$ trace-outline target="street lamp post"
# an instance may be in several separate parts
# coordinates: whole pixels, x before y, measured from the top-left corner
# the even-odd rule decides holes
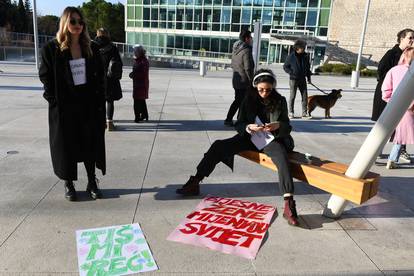
[[[33,17],[33,24],[34,40],[35,56],[36,68],[39,69],[39,63],[38,38],[37,18],[36,4],[36,0],[33,0],[33,13],[32,11]]]
[[[370,4],[370,0],[367,0],[366,3],[364,19],[362,32],[361,35],[360,44],[357,61],[356,70],[352,71],[351,82],[351,87],[356,89],[359,85],[360,69],[360,62],[362,54],[364,42],[365,35],[367,23],[368,16]]]

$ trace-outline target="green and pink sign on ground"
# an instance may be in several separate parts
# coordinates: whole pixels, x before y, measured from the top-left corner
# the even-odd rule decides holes
[[[129,224],[127,225],[113,226],[100,228],[81,230],[76,231],[77,247],[79,271],[81,276],[104,275],[127,275],[135,273],[150,271],[158,269],[148,245],[139,224]]]

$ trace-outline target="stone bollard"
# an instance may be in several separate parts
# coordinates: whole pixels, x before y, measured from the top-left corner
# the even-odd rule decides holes
[[[200,76],[204,77],[206,75],[207,69],[205,61],[200,61],[199,64],[200,72]]]

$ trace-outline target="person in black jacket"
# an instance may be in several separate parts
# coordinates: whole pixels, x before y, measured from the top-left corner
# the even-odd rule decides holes
[[[294,51],[288,55],[283,66],[284,71],[289,74],[290,79],[289,83],[290,87],[289,108],[289,117],[294,119],[294,103],[298,87],[301,94],[302,100],[302,118],[308,118],[307,101],[308,95],[307,91],[307,87],[306,78],[310,84],[311,80],[311,76],[309,56],[305,51],[306,46],[306,42],[302,40],[296,40],[293,46]]]
[[[251,84],[254,72],[254,63],[252,53],[252,45],[251,47],[252,39],[250,30],[243,29],[239,35],[239,40],[234,43],[231,62],[231,66],[233,70],[232,83],[235,93],[235,98],[231,105],[229,109],[225,120],[224,121],[224,125],[229,126],[233,126],[233,118],[240,106],[246,94],[247,90]]]
[[[95,175],[95,166],[101,170],[104,175],[106,171],[105,146],[104,134],[105,130],[105,118],[104,75],[102,61],[97,45],[90,40],[84,18],[80,10],[74,7],[66,7],[60,19],[59,29],[55,39],[47,43],[42,49],[39,76],[44,86],[43,96],[49,104],[49,136],[51,155],[54,172],[58,177],[64,181],[66,200],[75,201],[77,197],[73,182],[77,179],[77,162],[84,162],[88,177],[87,192],[92,199],[101,198],[102,194],[98,187]]]
[[[394,45],[394,47],[388,50],[385,54],[381,59],[378,66],[377,75],[377,83],[374,95],[371,120],[373,121],[377,121],[385,107],[386,103],[382,98],[382,92],[381,90],[382,84],[387,73],[391,68],[397,65],[401,56],[403,51],[408,47],[413,45],[414,39],[414,30],[407,28],[398,32],[397,36],[397,40],[398,44]],[[406,150],[406,145],[402,145],[401,151],[400,158],[406,162],[411,162],[410,156]]]
[[[122,91],[120,83],[120,79],[122,78],[122,70],[123,64],[117,47],[111,42],[109,33],[105,28],[101,28],[97,30],[97,35],[94,41],[98,44],[103,61],[105,75],[106,77],[105,93],[107,117],[107,127],[109,132],[115,130],[115,126],[113,122],[114,106],[114,101],[119,101],[122,97]]]
[[[235,126],[238,134],[233,137],[222,140],[216,140],[205,154],[203,158],[198,165],[196,175],[190,177],[186,184],[182,187],[176,190],[176,193],[187,196],[199,195],[200,191],[199,184],[203,179],[211,174],[218,163],[223,162],[233,170],[234,155],[240,152],[248,150],[255,151],[263,150],[272,160],[276,165],[278,169],[279,183],[279,188],[284,197],[285,205],[283,216],[290,225],[299,225],[295,202],[293,199],[294,189],[293,180],[289,169],[288,158],[288,152],[292,151],[294,147],[294,141],[290,134],[292,128],[288,116],[287,104],[285,98],[276,91],[276,78],[271,70],[263,69],[259,69],[256,73],[253,79],[252,87],[249,91],[240,108],[238,119]],[[273,135],[274,139],[266,143],[253,143],[252,138],[257,133],[261,135],[265,133]]]

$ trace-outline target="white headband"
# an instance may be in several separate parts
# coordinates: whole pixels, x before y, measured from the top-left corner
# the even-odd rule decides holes
[[[264,76],[268,76],[272,77],[274,81],[273,82],[274,87],[276,83],[276,79],[275,77],[272,73],[266,72],[262,72],[264,73],[259,73],[259,74],[255,76],[252,83],[253,87],[257,87],[256,86],[255,82],[258,77]]]

